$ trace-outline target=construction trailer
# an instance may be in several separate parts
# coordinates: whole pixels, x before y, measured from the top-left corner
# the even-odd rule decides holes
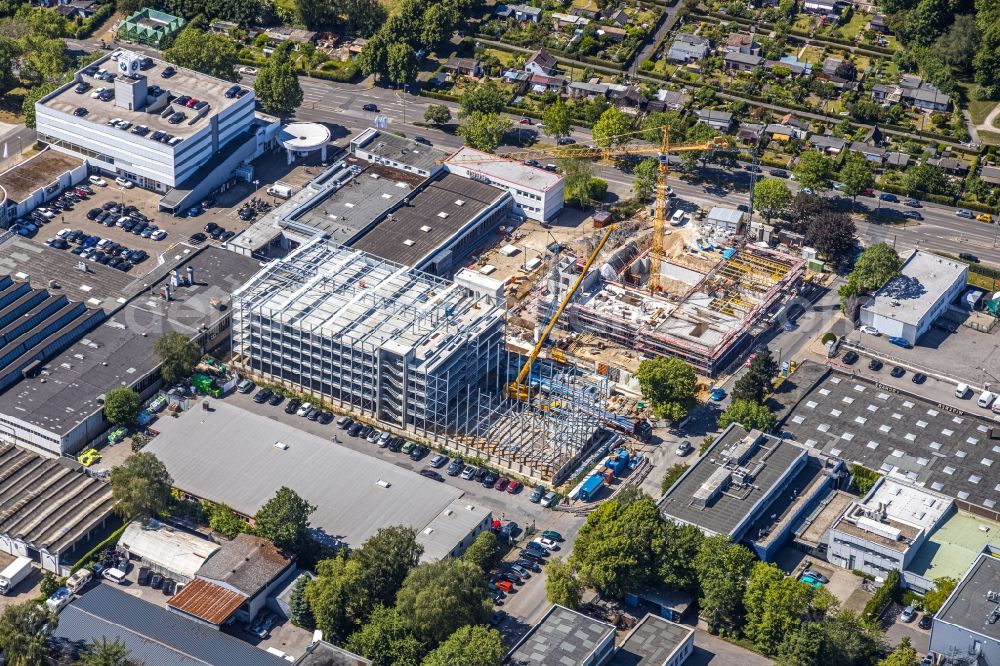
[[[650,293],[640,285],[651,269],[648,254],[627,243],[598,269],[599,278],[592,281],[592,289],[578,292],[560,323],[567,330],[595,335],[599,340],[634,350],[642,357],[675,356],[689,362],[699,373],[709,377],[717,376],[727,369],[751,342],[753,329],[788,297],[796,292],[805,274],[805,262],[801,259],[757,245],[748,245],[737,251],[730,249],[719,255],[719,260],[703,275],[691,271],[690,267],[680,265],[678,269],[697,276],[683,294]],[[539,321],[544,321],[558,292],[553,278],[536,293],[534,305]],[[663,261],[664,270],[670,270],[671,261]]]

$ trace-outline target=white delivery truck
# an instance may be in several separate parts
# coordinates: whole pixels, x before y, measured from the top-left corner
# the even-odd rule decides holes
[[[293,193],[292,187],[283,183],[275,183],[267,190],[267,194],[279,198],[288,199]]]
[[[23,580],[32,572],[32,560],[27,557],[18,557],[15,561],[6,567],[0,574],[0,594],[5,595],[9,593]]]

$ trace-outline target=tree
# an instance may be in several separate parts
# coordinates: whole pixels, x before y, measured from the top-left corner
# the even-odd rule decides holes
[[[792,577],[786,577],[780,569],[771,563],[758,562],[754,564],[747,582],[744,598],[746,621],[743,629],[745,634],[764,654],[774,654],[778,651],[784,637],[799,626],[808,609],[812,596],[812,589]]]
[[[382,76],[387,73],[387,66],[388,50],[392,40],[387,31],[383,28],[369,38],[356,59],[360,71],[366,76],[371,75]]]
[[[564,562],[562,558],[557,557],[551,559],[546,566],[546,595],[548,602],[572,609],[578,608],[581,602],[583,587],[578,579],[572,566]]]
[[[631,129],[631,118],[626,114],[615,107],[608,107],[592,127],[592,135],[595,142],[600,148],[606,148],[618,145],[625,145],[634,137],[628,134]]]
[[[82,650],[80,665],[85,666],[131,666],[134,662],[128,659],[130,651],[121,639],[117,637],[111,642],[105,635],[99,638],[92,638],[90,643]]]
[[[365,621],[376,604],[388,606],[393,605],[397,593],[411,569],[418,564],[424,548],[417,542],[416,533],[411,527],[399,525],[380,529],[352,554],[351,560],[358,566],[356,589],[349,611],[352,620],[359,623]]]
[[[14,75],[15,67],[21,54],[20,47],[17,40],[0,35],[0,90],[5,90],[16,82]]]
[[[500,666],[506,651],[501,635],[496,629],[483,626],[465,626],[458,629],[435,649],[425,657],[422,666]]]
[[[828,209],[807,220],[805,226],[805,242],[831,261],[837,263],[846,258],[853,252],[857,242],[855,223],[848,214]]]
[[[431,647],[438,645],[459,628],[466,625],[483,623],[489,617],[491,610],[485,578],[479,567],[467,561],[452,559],[444,559],[436,562],[421,564],[411,570],[397,595],[397,608],[404,623],[414,635],[419,637]]]
[[[265,112],[283,118],[291,116],[302,102],[304,94],[295,71],[288,57],[275,54],[264,66],[259,69],[254,85],[254,89],[257,99]]]
[[[714,633],[739,626],[743,608],[743,594],[754,560],[752,552],[742,545],[732,544],[727,535],[718,535],[704,538],[694,559],[694,568],[697,573],[701,594],[699,601],[702,616],[707,620],[709,631]]]
[[[425,650],[421,642],[411,634],[397,609],[379,606],[374,609],[368,622],[357,631],[349,636],[344,644],[345,648],[372,661],[373,666],[418,666]]]
[[[70,61],[66,51],[66,43],[60,38],[47,38],[34,33],[28,35],[21,40],[20,47],[20,77],[26,83],[33,86],[45,84],[56,84],[61,82],[70,66]]]
[[[558,160],[558,164],[564,175],[564,199],[568,202],[576,202],[579,208],[583,209],[590,198],[591,183],[593,179],[591,164],[587,161],[582,159],[567,158]]]
[[[170,332],[158,339],[154,345],[154,351],[161,363],[161,374],[165,382],[172,384],[191,375],[201,356],[201,347],[179,332]]]
[[[667,469],[661,482],[661,494],[665,494],[669,489],[683,474],[687,469],[687,465],[678,462]]]
[[[6,666],[45,666],[49,665],[48,656],[47,636],[57,627],[58,617],[44,606],[32,600],[19,604],[6,607],[0,617],[0,648],[6,660]],[[42,630],[47,626],[48,632]]]
[[[172,46],[163,52],[164,58],[173,64],[196,70],[215,77],[230,81],[236,80],[235,67],[238,61],[237,50],[234,40],[226,35],[211,33],[192,27],[188,27],[181,31],[175,38]]]
[[[950,577],[940,577],[934,580],[934,587],[931,591],[927,592],[924,598],[924,606],[926,611],[930,613],[936,613],[941,607],[950,595],[956,586],[958,581],[954,578]]]
[[[633,171],[633,182],[632,187],[636,197],[643,201],[649,200],[652,196],[655,190],[658,174],[658,162],[656,158],[646,158],[637,165]]]
[[[705,537],[703,532],[697,527],[693,525],[676,523],[672,521],[666,521],[664,527],[665,544],[661,558],[660,577],[664,584],[670,587],[693,593],[697,592],[699,584],[695,560]]]
[[[307,575],[303,574],[297,578],[294,585],[289,599],[290,619],[294,625],[307,629],[313,629],[315,626],[315,621],[307,597],[307,588],[311,578]]]
[[[555,102],[547,107],[543,113],[541,118],[543,127],[545,133],[556,138],[568,136],[571,130],[571,119],[569,109],[560,96]]]
[[[800,187],[818,190],[824,190],[830,187],[833,170],[833,162],[816,150],[807,150],[800,155],[794,169],[795,178]]]
[[[768,221],[772,218],[782,213],[791,203],[793,198],[791,192],[786,183],[780,180],[771,178],[766,178],[758,181],[754,187],[753,196],[753,203],[754,209],[761,213]]]
[[[920,0],[914,11],[910,12],[908,16],[911,30],[915,41],[920,44],[927,45],[944,31],[953,16],[946,0]]]
[[[850,152],[839,175],[840,181],[844,183],[843,191],[854,200],[866,190],[873,187],[875,183],[875,174],[871,163],[861,154]]]
[[[919,660],[917,653],[911,644],[909,636],[904,636],[898,646],[888,655],[883,659],[878,662],[878,666],[918,666]]]
[[[427,108],[424,114],[424,120],[429,123],[440,126],[450,122],[452,116],[448,107],[443,105],[435,104],[430,104]]]
[[[667,129],[668,138],[671,143],[678,143],[685,140],[688,123],[682,114],[676,111],[666,111],[664,112],[653,112],[648,114],[642,123],[643,137],[651,143],[658,145],[662,143],[664,127]]]
[[[488,572],[497,566],[501,558],[496,536],[494,532],[488,530],[479,534],[469,546],[462,555],[462,559],[477,565],[484,573]]]
[[[22,104],[22,113],[24,117],[24,122],[27,127],[32,128],[36,127],[35,105],[39,100],[54,91],[59,86],[55,84],[45,84],[29,89],[25,95]]]
[[[694,398],[697,388],[697,374],[691,365],[675,357],[658,357],[642,361],[636,374],[643,395],[652,405],[654,413],[659,417],[668,419],[675,422],[682,420],[694,404]]]
[[[853,269],[848,278],[848,286],[858,289],[858,293],[869,293],[874,292],[899,275],[903,264],[902,260],[893,248],[886,243],[879,243],[870,246],[863,251],[856,261]]]
[[[946,174],[940,167],[928,164],[921,164],[906,170],[904,177],[904,185],[909,195],[916,196],[922,193],[935,194],[948,194],[951,190],[951,186]]]
[[[740,400],[761,403],[772,388],[772,382],[779,369],[778,365],[768,349],[756,354],[747,370],[735,383],[732,395],[734,400]]]
[[[128,387],[120,387],[107,392],[104,401],[104,415],[107,421],[115,425],[130,425],[134,423],[140,413],[140,402],[138,393]]]
[[[509,99],[509,94],[495,82],[491,79],[478,84],[467,87],[461,97],[459,116],[463,117],[470,116],[477,113],[482,114],[498,114],[503,111]]]
[[[277,547],[300,556],[307,553],[311,553],[314,546],[310,531],[309,515],[317,508],[288,487],[282,486],[271,499],[260,508],[254,517],[255,531],[257,535],[274,543]]]
[[[315,621],[316,628],[322,631],[327,640],[341,643],[356,627],[348,616],[348,606],[352,601],[354,592],[358,589],[359,568],[356,562],[349,561],[347,550],[343,549],[335,557],[318,562],[316,566],[317,577],[308,583],[306,589],[306,598]]]
[[[977,26],[975,16],[971,14],[963,14],[957,16],[946,34],[939,37],[933,45],[933,51],[940,55],[943,61],[960,74],[966,76],[972,73],[972,67],[981,36]]]
[[[112,469],[110,479],[116,511],[126,520],[138,519],[145,522],[166,510],[171,500],[172,479],[165,466],[154,454],[147,452],[139,452],[129,457],[120,465]]]
[[[420,36],[420,44],[429,51],[434,51],[444,44],[451,33],[457,18],[457,13],[453,7],[443,3],[438,4],[430,4],[424,12]]]
[[[622,598],[629,592],[657,578],[659,573],[660,549],[663,543],[664,521],[652,498],[644,497],[626,505],[616,500],[607,501],[590,514],[581,528],[569,562],[578,574],[582,584],[598,589],[605,597]]]
[[[295,5],[297,20],[311,30],[319,30],[328,29],[334,26],[337,18],[335,9],[331,0],[296,0]]]
[[[243,519],[230,507],[224,503],[211,506],[209,517],[209,524],[212,529],[222,534],[226,537],[230,539],[234,538],[241,533],[250,532],[250,525]]]
[[[725,411],[720,414],[717,424],[720,429],[724,429],[732,423],[737,423],[741,425],[747,430],[756,429],[767,432],[772,429],[776,421],[775,416],[767,406],[759,403],[736,399],[732,401]]]
[[[488,113],[474,112],[466,116],[464,124],[459,127],[458,133],[470,147],[487,152],[492,152],[501,144],[505,135],[513,129],[513,124],[505,117],[497,113]]]
[[[386,61],[387,76],[390,81],[396,84],[406,84],[415,80],[419,66],[418,58],[414,49],[408,44],[404,42],[397,42],[388,47]]]

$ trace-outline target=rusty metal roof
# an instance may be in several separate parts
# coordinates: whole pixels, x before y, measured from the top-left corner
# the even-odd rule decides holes
[[[168,605],[172,610],[193,616],[214,625],[221,625],[246,601],[247,596],[211,582],[201,579],[195,579],[181,590],[178,594],[168,601]]]

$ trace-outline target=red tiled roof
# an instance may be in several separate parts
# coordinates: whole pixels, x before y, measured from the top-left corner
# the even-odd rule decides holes
[[[246,601],[247,597],[237,592],[232,591],[214,583],[201,579],[195,579],[187,585],[176,595],[168,601],[168,606],[173,609],[200,619],[214,625],[222,625]]]

